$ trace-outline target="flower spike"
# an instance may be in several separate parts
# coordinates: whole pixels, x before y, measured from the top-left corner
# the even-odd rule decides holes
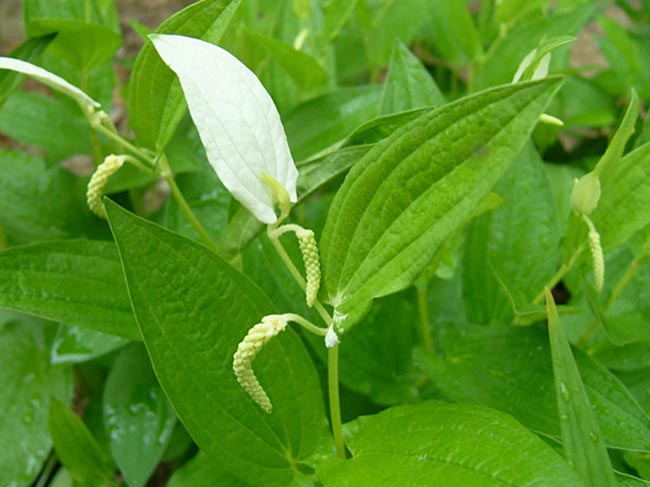
[[[106,211],[102,200],[103,192],[111,176],[117,172],[122,166],[127,157],[123,156],[109,155],[105,159],[97,168],[90,180],[88,185],[86,194],[88,206],[94,214],[103,219],[107,219]]]
[[[233,367],[237,380],[242,387],[257,404],[265,411],[270,414],[272,411],[272,404],[267,394],[262,387],[254,373],[252,367],[252,363],[265,344],[285,329],[289,320],[285,315],[269,315],[262,318],[262,321],[251,328],[244,339],[239,343],[238,348],[234,356]]]

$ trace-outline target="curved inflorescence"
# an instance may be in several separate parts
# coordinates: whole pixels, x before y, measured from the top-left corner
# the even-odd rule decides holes
[[[121,168],[127,156],[108,155],[105,159],[103,163],[99,165],[89,181],[86,194],[88,206],[94,214],[103,219],[107,218],[106,210],[102,201],[103,192],[111,176],[117,172]]]

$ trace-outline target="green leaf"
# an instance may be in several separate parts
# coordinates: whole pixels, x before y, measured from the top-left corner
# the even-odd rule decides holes
[[[324,288],[321,294],[328,303],[334,305],[338,320],[338,332],[345,331],[357,322],[369,308],[372,299],[395,292],[408,286],[430,262],[438,247],[472,212],[516,158],[550,98],[560,85],[558,79],[547,80],[497,88],[465,98],[425,115],[405,126],[377,145],[352,169],[333,201],[321,241],[321,248]]]
[[[328,0],[323,7],[323,13],[324,17],[323,21],[323,25],[321,33],[322,42],[326,45],[335,38],[336,38],[344,25],[351,15],[358,0]]]
[[[352,459],[344,461],[333,459],[323,465],[317,472],[325,487],[394,487],[397,478],[401,487],[429,487],[440,486],[495,487],[499,486],[580,487],[581,483],[570,468],[555,451],[509,416],[480,406],[429,401],[417,405],[393,407],[374,416],[364,417],[350,426],[348,446],[353,455]]]
[[[103,396],[103,411],[104,425],[109,437],[109,443],[113,458],[128,483],[129,487],[143,487],[159,462],[168,444],[176,422],[175,414],[157,382],[145,349],[139,344],[134,344],[122,351],[112,367],[107,379]]]
[[[0,486],[27,487],[31,485],[41,466],[47,457],[52,444],[47,425],[47,414],[51,396],[67,403],[72,400],[73,388],[71,369],[63,366],[50,366],[48,350],[44,345],[44,335],[42,325],[10,323],[0,327],[0,402],[2,409],[0,422]]]
[[[50,359],[52,364],[75,363],[85,362],[113,351],[127,344],[128,341],[119,337],[98,332],[91,329],[80,328],[74,326],[60,325],[58,329],[52,345],[51,355]]]
[[[166,487],[213,487],[217,485],[220,487],[253,487],[249,484],[242,484],[242,481],[231,474],[213,461],[211,457],[200,451],[196,456],[174,472]]]
[[[506,200],[504,206],[481,216],[473,221],[469,228],[464,249],[463,282],[463,294],[467,316],[471,323],[506,323],[515,318],[515,314],[529,304],[555,272],[561,259],[560,242],[562,235],[556,208],[541,158],[532,144],[528,144],[519,158],[493,190]]]
[[[90,134],[87,123],[80,110],[76,109],[71,110],[64,100],[33,93],[18,91],[8,98],[0,110],[0,132],[21,143],[45,149],[47,160],[55,160],[57,164],[65,159],[76,155],[92,153]],[[61,137],[64,132],[67,137]]]
[[[441,334],[436,341],[443,350],[443,357],[418,349],[414,359],[440,391],[451,400],[474,402],[509,413],[531,429],[555,437],[560,437],[560,423],[556,401],[551,359],[547,333],[541,327],[477,326],[443,323],[438,325]],[[573,350],[591,402],[596,412],[605,442],[609,447],[623,449],[650,450],[650,420],[621,382],[612,374],[584,353]]]
[[[41,243],[22,247],[11,248],[0,252],[0,307],[103,332],[139,341],[140,335],[134,320],[124,282],[122,271],[115,247],[113,243],[79,240],[71,241]]]
[[[110,460],[81,418],[65,404],[53,398],[50,403],[48,424],[57,456],[70,473],[73,478],[84,485],[106,485],[112,477],[112,468]]]
[[[273,415],[265,414],[237,383],[232,368],[232,358],[237,346],[249,329],[266,315],[278,311],[269,300],[252,282],[206,248],[158,226],[140,219],[106,200],[109,218],[119,249],[135,314],[156,373],[179,418],[202,450],[211,455],[215,462],[246,482],[256,485],[278,486],[305,485],[306,479],[302,471],[331,450],[319,381],[309,355],[294,332],[287,330],[268,344],[255,362],[255,370],[273,402]]]
[[[129,85],[129,121],[135,132],[138,142],[143,145],[161,151],[169,141],[185,112],[186,107],[180,85],[174,74],[161,60],[151,43],[146,43],[136,58]],[[187,7],[162,23],[155,32],[161,34],[179,34],[198,38],[214,43],[219,42],[241,0],[203,0]]]
[[[606,172],[601,176],[601,197],[597,207],[590,216],[601,236],[602,245],[606,252],[622,244],[644,227],[650,223],[650,213],[647,209],[650,205],[650,143],[646,143],[623,157],[618,164],[609,166]]]
[[[443,2],[434,2],[429,5],[429,13],[433,28],[431,35],[436,47],[446,59],[453,63],[463,63],[467,60],[471,61],[476,59],[483,54],[483,51],[479,35],[465,0],[448,0]]]
[[[346,139],[343,144],[343,147],[372,144],[376,143],[392,134],[399,128],[431,110],[431,108],[419,108],[377,117],[371,119],[357,127]]]
[[[613,487],[617,485],[605,444],[585,387],[551,294],[547,287],[546,292],[546,301],[548,313],[548,323],[557,402],[559,414],[564,452],[567,459],[575,469],[587,487]]]
[[[54,2],[47,0],[23,0],[23,7],[24,21],[28,36],[40,35],[37,28],[32,30],[32,23],[37,22],[42,19],[68,19],[86,21],[87,23],[106,26],[118,34],[120,31],[119,18],[116,6],[114,0],[95,0],[92,2],[81,2],[74,0],[61,0]]]
[[[308,54],[296,49],[292,46],[284,43],[273,38],[245,29],[244,33],[253,46],[268,53],[272,59],[276,61],[287,73],[300,89],[307,91],[311,91],[323,85],[327,81],[328,75],[324,68],[319,64],[317,60]]]
[[[635,131],[635,126],[639,113],[640,105],[639,98],[636,92],[632,89],[630,102],[622,120],[605,152],[598,162],[595,169],[599,173],[601,180],[607,178],[612,171],[612,166],[619,165],[627,143]]]
[[[49,53],[66,60],[76,69],[80,71],[87,71],[111,59],[122,44],[121,36],[108,27],[96,24],[91,24],[81,20],[54,18],[34,19],[29,25],[33,35],[43,36],[55,33],[56,36],[49,46]]]
[[[432,77],[417,58],[410,52],[407,46],[396,40],[394,45],[388,72],[384,85],[380,106],[380,114],[389,114],[417,108],[433,106],[439,107],[447,103]]]
[[[546,6],[546,0],[504,0],[496,2],[496,15],[500,23],[510,24],[515,20],[532,10],[541,10],[541,8]]]
[[[329,94],[318,97],[303,103],[290,111],[283,118],[284,126],[294,159],[298,161],[306,159],[343,140],[360,124],[376,116],[378,112],[378,104],[381,88],[373,85],[339,89]]]

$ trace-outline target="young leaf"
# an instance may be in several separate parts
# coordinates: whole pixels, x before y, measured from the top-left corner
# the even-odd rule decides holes
[[[109,446],[116,463],[128,483],[129,487],[143,487],[159,462],[170,440],[176,421],[175,415],[156,380],[145,350],[140,344],[135,344],[122,351],[108,375],[103,396],[103,413],[104,425],[109,438]]]
[[[568,341],[551,294],[547,287],[546,294],[549,334],[557,400],[565,456],[587,487],[613,487],[617,485],[604,441]]]
[[[405,126],[377,145],[352,169],[332,203],[321,241],[324,293],[325,301],[335,306],[338,332],[344,332],[356,323],[369,308],[372,299],[395,292],[408,286],[430,262],[441,242],[470,214],[517,157],[548,101],[560,84],[557,78],[497,88],[464,98],[425,115]]]
[[[152,44],[147,43],[137,56],[129,84],[129,121],[134,129],[138,143],[162,151],[172,137],[186,110],[185,105],[178,81],[171,70],[166,67],[156,52]],[[171,33],[191,36],[217,43],[228,26],[241,0],[203,0],[191,5],[167,19],[156,29],[157,33],[166,34]]]
[[[70,473],[72,477],[83,485],[105,485],[112,476],[112,468],[110,460],[81,418],[65,404],[53,398],[50,404],[48,423],[57,456]]]
[[[136,340],[141,340],[131,309],[118,256],[114,244],[107,242],[81,240],[75,241],[50,242],[11,248],[0,252],[0,307],[103,332]]]
[[[52,445],[47,424],[47,414],[51,397],[68,403],[72,400],[73,388],[71,369],[63,366],[50,366],[48,352],[43,346],[44,338],[42,324],[2,323],[0,327],[0,402],[2,409],[0,422],[0,486],[30,486],[47,456]]]
[[[398,478],[400,487],[458,486],[495,487],[506,485],[517,487],[531,486],[544,487],[581,487],[581,483],[572,470],[553,449],[509,416],[480,406],[427,401],[416,405],[392,407],[374,416],[363,417],[350,426],[348,446],[353,455],[352,459],[344,461],[332,459],[316,471],[325,487],[353,486],[358,487],[394,487]]]
[[[232,370],[233,354],[248,330],[264,316],[278,311],[259,288],[208,249],[176,234],[134,216],[107,200],[105,204],[121,257],[135,314],[159,381],[180,419],[201,449],[211,456],[217,464],[251,485],[283,486],[306,481],[303,473],[305,464],[310,465],[320,456],[330,454],[332,444],[327,428],[318,376],[309,356],[297,335],[288,329],[269,343],[255,361],[255,372],[273,402],[273,414],[269,415],[260,409],[239,385]]]
[[[446,103],[444,97],[433,79],[421,63],[409,50],[404,44],[397,40],[394,45],[388,72],[384,85],[380,106],[380,114],[389,114],[422,107],[440,107]]]
[[[277,219],[274,209],[274,197],[263,177],[270,176],[283,186],[292,202],[297,202],[296,185],[298,173],[292,158],[280,118],[272,99],[255,75],[231,54],[219,47],[200,40],[182,36],[154,35],[152,41],[159,54],[178,76],[192,116],[207,152],[208,159],[223,183],[237,199],[257,218],[265,224],[275,223]]]

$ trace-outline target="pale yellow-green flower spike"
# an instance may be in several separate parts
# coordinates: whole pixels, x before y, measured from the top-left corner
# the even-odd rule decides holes
[[[263,347],[267,343],[286,328],[289,319],[284,315],[270,315],[262,318],[262,322],[252,327],[248,332],[245,338],[239,344],[233,360],[233,369],[239,383],[252,399],[266,412],[270,414],[272,411],[272,404],[267,394],[262,387],[254,373],[252,367],[252,363]]]
[[[589,228],[588,240],[592,261],[594,273],[594,285],[596,292],[600,293],[604,285],[605,269],[604,256],[599,234],[590,218],[583,214],[583,218]]]
[[[102,200],[103,192],[111,176],[117,172],[122,166],[127,156],[108,155],[105,159],[96,169],[89,182],[86,195],[88,205],[92,212],[102,219],[107,219],[106,211]]]
[[[317,298],[321,279],[321,274],[319,254],[317,245],[313,231],[308,229],[302,229],[296,232],[296,236],[298,240],[306,271],[306,285],[305,290],[306,298],[306,302],[309,307],[312,307]]]

